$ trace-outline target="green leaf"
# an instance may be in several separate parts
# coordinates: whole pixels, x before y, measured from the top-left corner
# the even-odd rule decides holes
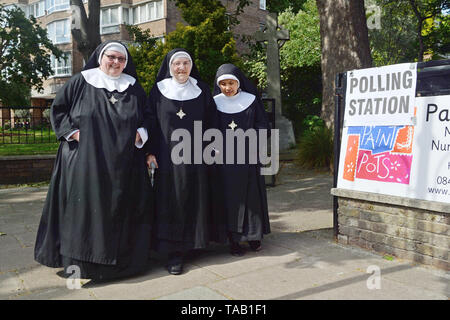
[[[384,254],[383,259],[390,261],[393,261],[394,259],[395,258],[389,255],[385,255]]]

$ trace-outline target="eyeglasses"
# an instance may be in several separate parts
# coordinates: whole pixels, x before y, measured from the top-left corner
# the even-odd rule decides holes
[[[189,62],[191,61],[174,61],[176,62],[172,62],[172,65],[176,66],[174,67],[179,67],[183,66],[185,67],[189,67],[191,63]]]
[[[125,63],[126,59],[125,57],[117,57],[113,55],[109,55],[105,53],[104,56],[105,56],[110,60],[108,61],[113,62],[117,59],[118,62],[121,63]]]

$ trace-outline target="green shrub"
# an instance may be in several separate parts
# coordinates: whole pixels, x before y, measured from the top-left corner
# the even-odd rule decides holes
[[[298,161],[301,166],[308,168],[324,168],[331,169],[333,162],[333,131],[325,125],[316,125],[310,130],[305,130],[299,142]]]
[[[306,118],[302,121],[302,125],[305,131],[312,131],[319,127],[323,127],[325,126],[325,122],[319,116],[315,115],[309,115],[305,117]]]

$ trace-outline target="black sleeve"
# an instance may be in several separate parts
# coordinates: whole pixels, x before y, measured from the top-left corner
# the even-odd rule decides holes
[[[144,147],[146,154],[151,154],[155,155],[159,147],[160,130],[157,117],[156,100],[157,92],[156,87],[153,87],[148,98],[146,100],[146,105],[145,109],[146,109],[144,117],[145,119],[143,126],[147,129],[148,135],[148,140]]]
[[[212,128],[218,128],[218,113],[216,104],[208,86],[205,83],[201,88],[205,95],[205,119],[204,130],[206,130]]]
[[[81,93],[84,81],[81,77],[81,74],[77,74],[70,79],[58,92],[51,107],[50,112],[50,118],[53,129],[58,140],[65,140],[64,136],[77,129],[74,125],[72,120],[70,114],[73,104]]]

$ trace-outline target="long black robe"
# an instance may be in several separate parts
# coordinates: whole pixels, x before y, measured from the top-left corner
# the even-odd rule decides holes
[[[35,248],[35,259],[42,264],[51,267],[66,267],[77,264],[81,269],[81,278],[106,278],[126,276],[146,269],[150,248],[151,226],[151,194],[150,183],[146,167],[144,150],[134,147],[137,128],[144,126],[148,115],[145,92],[137,82],[122,92],[112,91],[95,87],[87,83],[81,73],[72,77],[58,93],[51,108],[51,119],[53,128],[60,143],[43,212],[38,231]],[[79,142],[65,140],[64,136],[76,129],[80,130]],[[114,104],[109,101],[112,95],[118,100]]]
[[[158,163],[155,175],[155,200],[154,239],[154,250],[161,252],[174,252],[206,247],[210,237],[210,186],[207,166],[203,162],[199,164],[194,164],[194,121],[201,121],[202,130],[197,138],[202,139],[203,132],[212,126],[215,119],[216,109],[209,87],[199,79],[198,72],[193,64],[191,74],[197,81],[197,86],[203,91],[200,95],[193,99],[182,101],[169,99],[162,94],[156,83],[149,95],[149,103],[152,117],[157,123],[149,128],[149,153],[155,155]],[[185,129],[190,135],[191,157],[191,164],[184,163],[174,164],[171,158],[172,148],[183,142],[171,141],[172,133],[178,129]],[[158,74],[157,82],[169,77],[168,61],[175,52],[186,50],[174,49],[165,58]],[[186,115],[181,119],[177,114],[181,108]]]
[[[261,165],[257,156],[255,164],[250,163],[249,146],[249,139],[246,139],[245,156],[245,163],[239,165],[237,154],[238,150],[236,138],[234,148],[234,158],[232,164],[227,164],[227,156],[226,143],[224,143],[223,156],[224,164],[215,166],[213,183],[216,187],[216,191],[213,195],[213,211],[220,214],[214,216],[214,223],[219,239],[224,239],[224,232],[230,235],[235,242],[244,241],[261,240],[264,234],[270,233],[267,199],[264,177],[260,173]],[[255,129],[257,134],[259,129],[270,129],[266,114],[261,100],[255,88],[238,68],[231,64],[225,64],[220,67],[216,75],[215,94],[219,94],[220,90],[217,85],[217,77],[226,74],[231,74],[239,78],[241,90],[256,96],[253,101],[245,110],[234,113],[229,113],[218,111],[218,126],[225,138],[227,130],[232,130],[229,125],[233,122],[236,126],[234,130],[242,129],[245,133],[248,129]],[[258,148],[256,148],[257,155],[259,154]],[[254,141],[258,145],[258,140]]]

